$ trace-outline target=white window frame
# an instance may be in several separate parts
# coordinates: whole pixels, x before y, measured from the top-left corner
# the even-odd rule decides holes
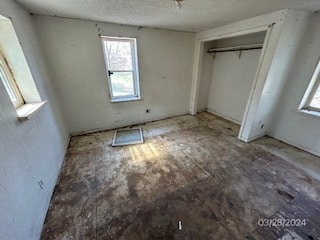
[[[101,36],[103,50],[107,76],[110,94],[111,98],[111,102],[121,102],[139,100],[141,99],[140,90],[139,76],[138,65],[137,46],[137,42],[136,38],[117,37],[107,36]],[[111,79],[109,75],[109,71],[111,71],[111,70],[108,65],[108,55],[107,50],[105,46],[107,41],[117,41],[130,42],[132,59],[132,69],[134,85],[134,95],[116,96],[114,96],[112,88]],[[112,70],[112,72],[125,72],[125,71],[118,70],[120,71],[114,70]]]
[[[312,100],[320,84],[320,58],[312,77],[310,82],[304,95],[300,105],[299,108],[299,110],[305,113],[312,114],[310,115],[320,116],[320,108],[317,108],[310,106]]]
[[[5,78],[3,79],[4,83],[2,83],[6,85],[13,91],[10,91],[14,96],[16,99],[17,100],[12,100],[10,96],[10,98],[15,108],[18,108],[24,104],[25,102],[22,96],[18,86],[16,82],[8,64],[5,58],[1,52],[0,55],[0,70],[2,74],[1,75]],[[8,95],[10,95],[9,91],[8,93]]]
[[[47,101],[41,101],[41,98],[36,86],[31,72],[12,23],[10,19],[0,15],[0,32],[2,33],[0,39],[0,68],[1,74],[0,87],[5,89],[12,104],[16,111],[18,119],[21,121],[28,120],[42,109],[46,102]]]

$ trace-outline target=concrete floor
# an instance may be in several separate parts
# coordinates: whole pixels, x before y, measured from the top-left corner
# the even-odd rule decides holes
[[[246,144],[236,139],[240,126],[208,113],[200,113],[196,117],[188,115],[150,123],[138,126],[144,129],[145,144],[120,147],[110,147],[114,131],[107,131],[72,137],[60,179],[55,190],[45,223],[41,239],[165,239],[200,239],[320,239],[320,184],[319,180],[320,166],[320,158],[268,137]],[[280,224],[301,226],[258,226],[264,218],[265,223],[271,219],[298,219],[290,221],[280,220]],[[177,229],[181,220],[182,230]]]

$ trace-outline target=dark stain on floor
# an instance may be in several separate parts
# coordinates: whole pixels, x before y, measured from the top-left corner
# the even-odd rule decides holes
[[[303,171],[290,163],[290,157],[300,157],[316,161],[320,159],[273,139],[266,137],[249,144],[243,143],[236,138],[240,126],[207,113],[200,113],[196,117],[187,115],[150,123],[143,125],[145,144],[120,147],[110,147],[114,131],[107,131],[72,137],[63,169],[54,193],[44,226],[41,239],[142,239],[151,240],[188,239],[192,240],[215,239],[320,239],[320,182],[309,176]],[[260,226],[260,219],[299,219],[306,219],[304,226],[297,226],[295,222],[288,226]],[[285,158],[282,153],[283,149],[287,150]],[[182,229],[178,230],[180,220]]]

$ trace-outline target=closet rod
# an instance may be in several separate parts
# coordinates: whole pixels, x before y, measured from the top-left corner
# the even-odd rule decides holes
[[[207,53],[225,52],[230,51],[237,51],[246,50],[257,49],[261,49],[263,46],[262,42],[261,44],[253,44],[238,46],[230,47],[218,48],[214,48],[208,49]]]

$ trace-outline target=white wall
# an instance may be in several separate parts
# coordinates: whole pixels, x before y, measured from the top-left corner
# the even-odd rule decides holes
[[[275,110],[281,96],[286,89],[283,87],[293,66],[292,64],[294,60],[301,41],[304,37],[305,30],[308,25],[308,20],[310,13],[305,11],[292,10],[288,10],[283,20],[283,25],[276,40],[269,41],[267,48],[274,46],[274,52],[271,59],[270,65],[263,64],[264,69],[268,70],[264,83],[256,86],[252,102],[255,107],[255,112],[252,111],[248,119],[252,119],[247,129],[247,141],[250,141],[267,134],[270,128],[272,128],[272,119],[275,115]],[[273,37],[273,33],[276,27],[274,26],[270,37]]]
[[[299,105],[306,90],[319,59],[320,39],[320,17],[319,13],[310,17],[304,29],[306,31],[300,32],[303,36],[301,43],[298,47],[298,54],[292,57],[293,63],[290,67],[286,82],[277,105],[276,111],[273,116],[271,127],[269,131],[269,135],[320,156],[320,118],[307,115],[297,111]]]
[[[45,57],[50,67],[50,74],[54,81],[54,87],[57,91],[69,129],[73,133],[101,129],[108,129],[161,118],[187,113],[189,109],[189,101],[191,86],[192,63],[194,47],[194,33],[188,33],[135,27],[89,21],[68,19],[55,17],[35,16],[35,21]],[[110,100],[103,55],[99,34],[103,35],[129,37],[137,37],[141,93],[143,100],[123,103],[111,103]],[[146,109],[150,109],[150,113],[146,113]]]
[[[16,111],[11,102],[8,95],[3,86],[0,86],[0,191],[0,239],[8,240],[31,239],[38,239],[41,232],[42,226],[61,165],[63,161],[66,147],[69,138],[60,112],[55,101],[52,91],[51,83],[49,78],[39,50],[37,41],[31,16],[11,0],[2,0],[0,3],[0,15],[11,18],[36,85],[42,100],[47,100],[48,102],[42,110],[30,120],[23,122],[18,121]],[[40,188],[38,181],[43,181],[43,189]]]
[[[217,114],[238,123],[241,123],[249,96],[257,68],[261,52],[261,49],[257,49],[253,50],[242,51],[239,59],[238,52],[228,52],[216,53],[213,65],[212,79],[207,106],[207,110]]]

